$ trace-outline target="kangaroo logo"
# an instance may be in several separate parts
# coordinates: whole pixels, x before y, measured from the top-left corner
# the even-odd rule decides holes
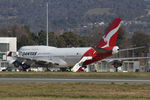
[[[104,35],[103,37],[105,43],[106,41],[106,45],[105,45],[101,48],[109,47],[110,40],[113,35],[119,30],[120,26],[120,23],[116,28],[110,31],[107,35],[107,36]]]

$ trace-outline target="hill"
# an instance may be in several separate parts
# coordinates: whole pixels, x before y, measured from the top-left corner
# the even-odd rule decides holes
[[[48,0],[49,6],[49,30],[52,31],[71,31],[69,30],[75,31],[79,33],[84,34],[95,27],[99,27],[104,24],[99,24],[102,22],[106,25],[112,21],[114,17],[120,17],[124,20],[124,24],[123,24],[128,32],[138,31],[138,30],[142,31],[149,32],[150,20],[149,18],[150,14],[150,5],[149,1],[145,0]],[[38,32],[43,29],[44,31],[46,28],[46,4],[47,0],[0,0],[0,27],[2,28],[3,25],[14,24],[18,23],[16,24],[26,25],[30,27],[31,31],[36,32]]]

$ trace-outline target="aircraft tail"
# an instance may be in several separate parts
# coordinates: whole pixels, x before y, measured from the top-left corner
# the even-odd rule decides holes
[[[97,46],[98,48],[102,48],[113,47],[115,46],[117,41],[119,28],[120,28],[121,18],[115,18],[115,19],[110,26],[102,38]]]
[[[119,47],[117,46],[115,46],[117,41],[119,28],[120,28],[121,18],[116,18],[112,23],[108,29],[108,30],[100,41],[96,48],[92,49],[94,48],[89,49],[81,58],[79,62],[75,64],[77,65],[73,66],[72,71],[75,72],[79,72],[85,69],[82,68],[83,63],[85,65],[86,65],[97,61],[105,58],[112,55],[113,54],[117,53],[119,49]]]

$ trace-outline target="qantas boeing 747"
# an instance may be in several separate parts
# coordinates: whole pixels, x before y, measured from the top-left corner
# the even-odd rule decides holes
[[[21,47],[18,51],[18,53],[13,61],[10,62],[14,64],[15,65],[20,65],[25,69],[30,68],[27,66],[25,66],[25,63],[29,61],[32,61],[38,63],[43,63],[57,65],[60,67],[73,66],[72,69],[73,72],[79,72],[84,70],[83,66],[96,62],[110,56],[119,52],[119,48],[116,44],[118,36],[118,32],[120,27],[121,22],[121,18],[116,18],[112,23],[98,44],[95,48],[90,47],[86,47],[80,48],[82,47],[72,48],[60,48],[49,46],[25,46]],[[10,51],[10,54],[9,52],[8,56],[12,56]],[[19,59],[21,59],[21,63],[20,61]]]

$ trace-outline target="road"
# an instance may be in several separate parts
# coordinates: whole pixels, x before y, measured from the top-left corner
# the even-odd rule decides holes
[[[133,79],[128,78],[130,79],[120,79],[122,78],[118,79],[120,78],[113,79],[109,78],[111,79],[104,79],[100,78],[102,79],[94,78],[80,78],[76,77],[62,78],[58,78],[52,77],[50,78],[0,78],[0,82],[51,82],[66,83],[73,83],[73,82],[77,83],[81,82],[88,83],[99,83],[103,84],[104,83],[109,83],[107,84],[112,83],[119,83],[117,84],[125,83],[129,83],[129,84],[131,83],[136,84],[134,83],[139,84],[150,84],[150,79],[141,79],[143,78],[139,79],[141,78],[135,79],[137,78]]]

